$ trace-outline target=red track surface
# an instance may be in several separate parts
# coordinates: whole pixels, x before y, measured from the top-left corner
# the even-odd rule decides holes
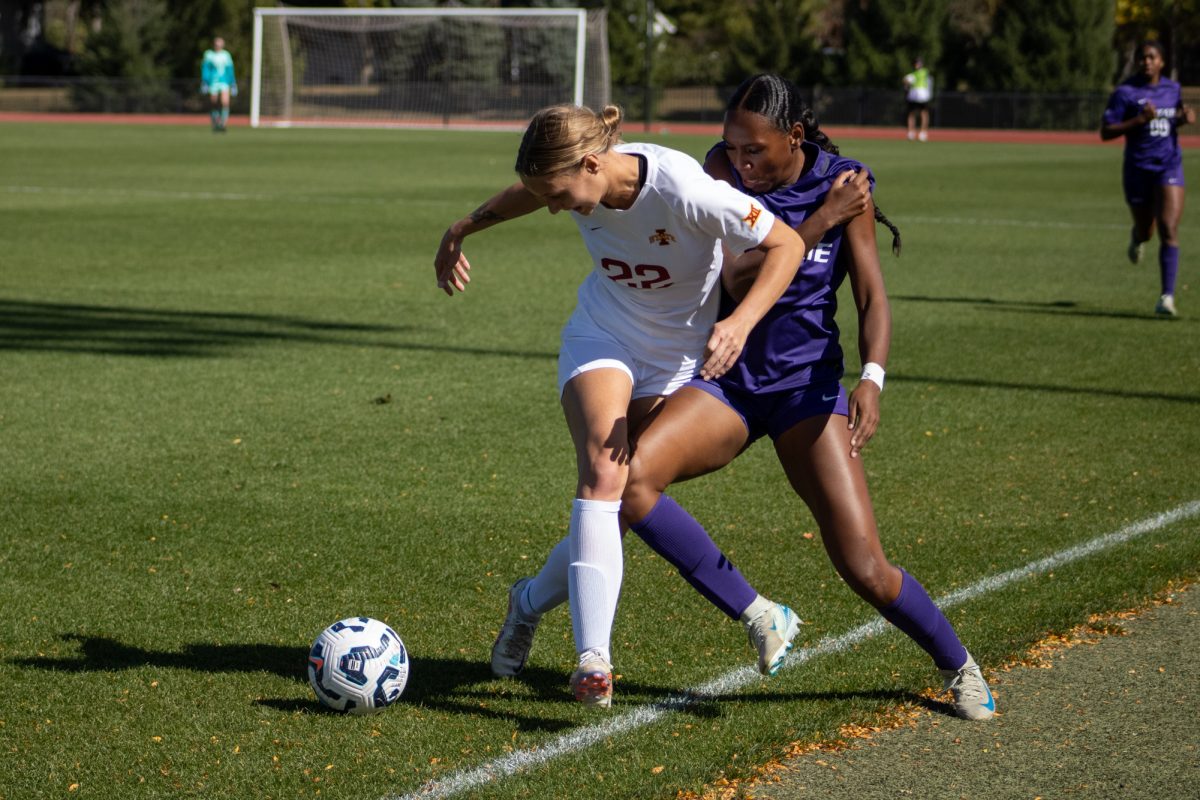
[[[933,142],[949,142],[1018,143],[1121,146],[1121,139],[1102,144],[1097,132],[972,129],[934,129],[929,136]],[[210,123],[206,114],[179,115],[0,112],[0,122],[38,122],[145,125],[187,125],[206,126]],[[865,139],[904,140],[905,134],[901,127],[856,126],[829,126],[822,129],[834,139]],[[625,129],[631,134],[644,132],[694,134],[720,137],[720,124],[674,123],[654,123],[649,128],[638,122],[629,120]],[[1180,145],[1186,148],[1200,148],[1200,134],[1180,136]],[[248,117],[230,117],[230,126],[248,126]],[[512,123],[469,127],[521,127],[519,120]],[[439,121],[433,119],[428,127],[439,128]]]

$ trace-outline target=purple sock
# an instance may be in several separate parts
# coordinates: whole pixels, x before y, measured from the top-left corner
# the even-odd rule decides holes
[[[757,593],[715,544],[702,526],[669,496],[662,495],[648,514],[638,523],[631,525],[631,529],[657,553],[678,569],[681,576],[714,605],[734,620],[738,620],[743,611],[756,599]]]
[[[882,616],[905,633],[930,655],[939,669],[958,669],[966,662],[966,651],[946,617],[934,603],[922,585],[901,568],[903,577],[900,593],[890,605],[879,610]]]
[[[1159,256],[1162,294],[1174,294],[1178,265],[1179,250],[1178,246],[1166,245],[1160,245]]]

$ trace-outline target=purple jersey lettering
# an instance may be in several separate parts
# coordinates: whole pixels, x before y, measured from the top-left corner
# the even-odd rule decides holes
[[[1147,102],[1154,104],[1157,116],[1147,123],[1129,130],[1125,135],[1125,163],[1139,169],[1156,171],[1178,167],[1183,161],[1177,137],[1177,130],[1181,100],[1180,84],[1166,78],[1160,78],[1157,85],[1150,85],[1142,76],[1136,76],[1118,86],[1111,96],[1103,117],[1104,124],[1109,125],[1125,121],[1141,114]]]

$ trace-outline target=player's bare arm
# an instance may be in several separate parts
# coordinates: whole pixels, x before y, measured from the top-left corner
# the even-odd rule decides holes
[[[705,350],[705,362],[700,371],[701,378],[712,379],[720,377],[733,365],[743,348],[747,337],[754,326],[781,297],[794,278],[806,252],[805,242],[796,231],[777,218],[759,247],[766,255],[752,286],[733,312],[715,325]]]
[[[886,367],[890,349],[891,327],[890,307],[886,294],[877,248],[873,201],[869,201],[867,211],[850,222],[847,227],[846,238],[850,248],[848,272],[859,320],[859,350],[862,364],[873,363]],[[880,388],[874,381],[863,379],[852,391],[849,398],[848,426],[852,432],[850,456],[855,458],[874,435],[880,420]]]
[[[828,231],[860,215],[867,209],[870,196],[869,173],[865,170],[846,170],[838,175],[820,207],[797,226],[796,230],[804,241],[814,243],[821,242]],[[743,298],[754,280],[763,261],[764,255],[761,251],[755,250],[736,256],[729,254],[722,268],[722,279],[725,290],[735,299]],[[728,164],[728,160],[722,153],[719,158]]]
[[[1101,125],[1101,138],[1106,141],[1119,137],[1138,127],[1144,126],[1156,117],[1157,110],[1153,102],[1147,101],[1143,104],[1142,112],[1126,120],[1108,125]]]
[[[531,193],[522,183],[518,182],[499,192],[466,217],[455,222],[445,232],[435,257],[435,268],[438,287],[451,297],[455,291],[463,292],[469,282],[470,263],[462,252],[462,242],[465,237],[504,221],[528,214],[544,206],[544,202]]]
[[[869,172],[864,169],[858,171],[850,170],[844,171],[837,176],[819,208],[805,219],[796,229],[806,242],[819,242],[829,230],[839,225],[845,224],[864,213],[867,209],[870,202]]]

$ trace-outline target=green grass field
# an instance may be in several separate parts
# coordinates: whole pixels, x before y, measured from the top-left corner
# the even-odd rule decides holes
[[[617,703],[607,717],[576,707],[565,686],[574,655],[566,609],[547,616],[523,680],[492,680],[486,661],[513,579],[531,572],[564,532],[574,484],[573,455],[554,391],[556,340],[588,261],[570,219],[539,214],[467,240],[475,278],[467,294],[450,300],[433,287],[432,256],[444,228],[510,179],[517,134],[236,130],[221,138],[197,127],[0,125],[0,670],[0,800],[39,797],[379,798],[404,795],[435,779],[464,796],[668,798],[773,759],[788,742],[823,739],[941,684],[924,654],[895,631],[814,657],[772,679],[702,697],[639,726],[632,712],[753,663],[744,635],[636,540],[627,545],[626,583],[616,626]],[[842,141],[843,151],[874,166],[880,206],[903,228],[904,256],[883,255],[895,323],[882,427],[866,458],[887,554],[922,580],[936,598],[1200,499],[1200,294],[1197,290],[1198,213],[1184,215],[1179,320],[1156,320],[1156,246],[1139,268],[1124,259],[1129,219],[1119,191],[1119,150],[1105,147]],[[769,446],[758,445],[722,473],[674,489],[763,593],[789,603],[808,621],[801,642],[809,647],[875,619],[832,572],[805,507],[790,492]],[[973,597],[947,613],[984,666],[1009,660],[1042,635],[1084,622],[1090,613],[1136,605],[1170,581],[1198,576],[1200,522],[1194,513],[1130,541]],[[353,613],[377,616],[397,628],[415,659],[408,689],[398,706],[366,719],[322,713],[304,678],[306,649],[323,626]],[[463,773],[530,750],[541,759],[511,778],[498,765],[490,782],[455,783]],[[857,370],[852,305],[844,292],[842,326]],[[676,135],[665,143],[701,156],[710,140]]]

